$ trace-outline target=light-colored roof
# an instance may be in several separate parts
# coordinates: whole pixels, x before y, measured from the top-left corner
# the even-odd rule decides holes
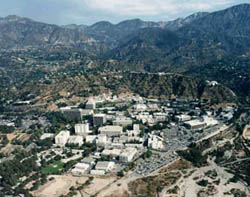
[[[206,124],[206,123],[201,121],[197,119],[193,120],[192,120],[185,122],[185,123],[191,126],[196,126]]]
[[[94,114],[94,117],[105,117],[107,115],[105,114]]]
[[[123,150],[120,156],[124,156],[127,157],[131,155],[132,154],[136,154],[137,150],[136,148],[130,148],[132,147],[128,148],[127,148]]]
[[[113,126],[108,126],[100,127],[99,130],[101,132],[106,132],[104,131],[109,132],[115,131],[122,132],[123,128],[120,126],[115,126],[111,125]]]
[[[107,168],[111,165],[114,165],[114,162],[104,161],[99,161],[96,166],[96,169],[101,168]]]
[[[70,131],[66,130],[62,130],[64,131],[60,131],[60,133],[56,136],[65,137],[63,136],[68,136],[70,133]]]
[[[48,138],[53,138],[54,136],[54,134],[52,133],[45,133],[39,138],[42,140]]]
[[[94,161],[96,160],[90,157],[88,157],[81,160],[82,164],[83,163],[91,164],[92,162],[96,162]]]
[[[83,142],[83,136],[70,136],[68,140],[69,145],[70,143],[74,143]]]
[[[121,149],[115,149],[109,150],[111,149],[106,149],[104,150],[103,150],[102,154],[105,155],[120,155],[121,151],[122,153]]]
[[[77,163],[75,166],[75,168],[82,169],[87,169],[91,166],[89,164],[83,163]]]

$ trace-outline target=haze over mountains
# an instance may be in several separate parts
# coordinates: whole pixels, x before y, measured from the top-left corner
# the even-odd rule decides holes
[[[197,13],[185,18],[181,18],[168,22],[149,22],[138,19],[124,21],[117,24],[112,24],[105,21],[99,22],[91,26],[79,25],[72,25],[60,26],[47,24],[34,21],[30,19],[16,16],[9,16],[4,18],[0,18],[0,46],[2,50],[22,49],[33,48],[43,50],[51,49],[62,50],[67,48],[73,51],[77,51],[98,61],[98,64],[107,69],[129,70],[155,72],[170,72],[187,73],[191,75],[196,75],[221,81],[228,85],[233,89],[239,90],[235,83],[242,85],[250,84],[249,74],[250,68],[250,4],[242,4],[223,10],[210,13]],[[250,91],[243,89],[244,94],[250,95]]]

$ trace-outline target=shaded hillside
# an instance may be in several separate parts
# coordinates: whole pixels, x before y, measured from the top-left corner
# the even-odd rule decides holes
[[[65,70],[61,72],[60,69],[54,76],[54,78],[51,78],[49,83],[41,77],[39,81],[33,80],[26,83],[25,86],[21,85],[15,89],[11,90],[14,97],[16,99],[20,98],[20,95],[26,95],[30,94],[40,96],[35,102],[42,103],[53,103],[60,99],[70,100],[75,97],[83,97],[105,93],[110,93],[117,95],[124,93],[134,93],[145,97],[154,98],[161,98],[165,99],[179,97],[177,98],[192,99],[202,99],[209,100],[213,103],[219,103],[236,102],[237,98],[231,90],[220,84],[216,86],[209,86],[205,81],[181,75],[171,74],[164,75],[141,73],[131,73],[129,72],[113,74],[101,73],[86,73],[81,75],[77,74],[73,76],[65,78]]]

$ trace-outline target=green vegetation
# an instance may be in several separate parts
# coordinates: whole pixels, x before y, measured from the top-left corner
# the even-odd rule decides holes
[[[206,164],[207,158],[207,156],[204,156],[203,157],[202,152],[199,147],[196,147],[196,145],[193,147],[189,147],[188,150],[182,150],[184,151],[180,150],[176,152],[180,155],[178,156],[180,156],[187,160],[191,162],[197,167],[199,167],[205,164]]]
[[[201,180],[197,182],[196,183],[201,186],[204,187],[206,187],[208,184],[209,183],[208,180],[202,179],[204,180]]]
[[[60,174],[62,169],[63,169],[64,165],[61,161],[56,161],[51,164],[47,166],[42,168],[41,171],[42,173],[47,174]]]
[[[0,125],[0,132],[4,133],[5,134],[11,133],[14,132],[15,128],[12,126]]]
[[[34,171],[38,171],[38,166],[37,168],[36,161],[37,157],[35,156],[30,152],[28,152],[22,151],[18,152],[13,160],[6,161],[2,163],[0,163],[0,176],[2,176],[2,178],[1,185],[7,187],[16,185],[20,177],[27,176],[29,176],[30,173]]]

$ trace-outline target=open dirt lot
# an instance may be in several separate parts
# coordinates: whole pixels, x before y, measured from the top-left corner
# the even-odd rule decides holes
[[[117,178],[116,176],[105,176],[103,177],[95,177],[91,184],[86,188],[85,187],[84,192],[90,195],[93,195],[100,191],[104,190],[103,189],[111,184],[118,179]],[[100,192],[100,193],[101,194],[103,192]]]
[[[77,184],[81,184],[85,183],[88,179],[88,177],[74,177],[70,175],[54,175],[49,177],[55,177],[55,180],[50,181],[46,184],[40,187],[37,191],[33,192],[33,195],[36,197],[58,197],[63,194],[65,195],[66,194],[69,192],[69,188],[72,186],[76,186]]]

